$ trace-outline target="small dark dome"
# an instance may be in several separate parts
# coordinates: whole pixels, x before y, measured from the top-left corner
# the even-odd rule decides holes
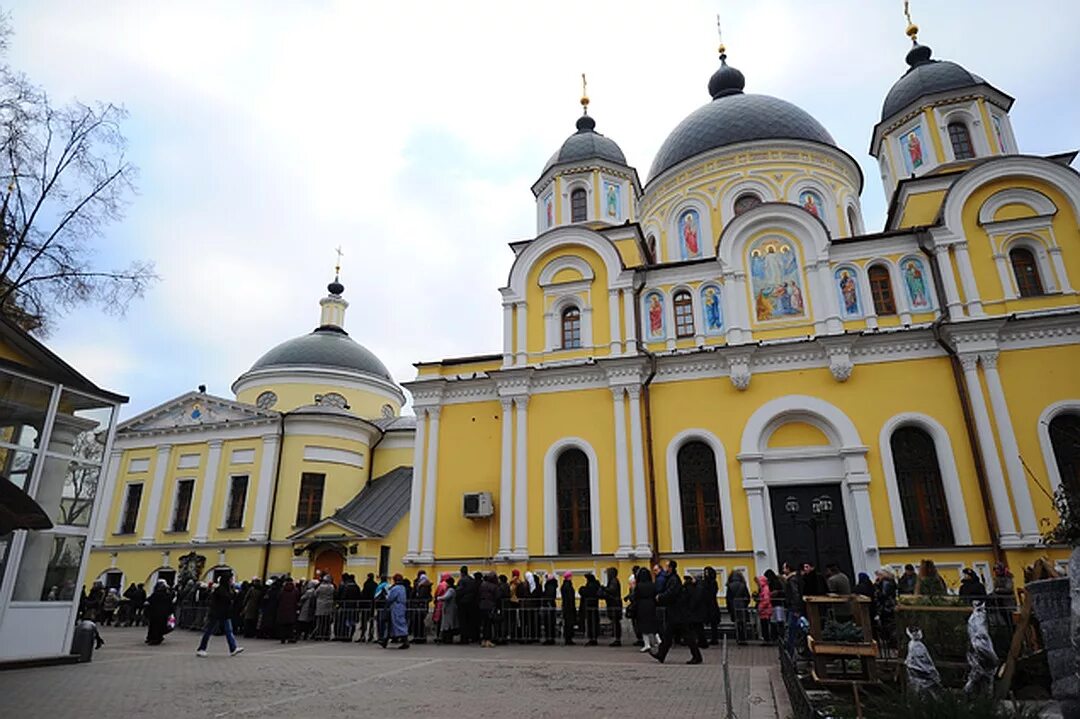
[[[308,334],[288,340],[271,349],[252,365],[251,371],[274,367],[297,366],[314,366],[344,369],[370,374],[393,382],[392,377],[383,363],[370,351],[355,341],[339,328],[326,326],[319,328]]]
[[[906,59],[909,69],[893,86],[888,93],[883,104],[881,119],[884,120],[895,115],[920,98],[932,94],[985,84],[984,79],[970,72],[958,64],[950,61],[931,59],[932,51],[930,47],[916,43],[906,55]]]
[[[576,122],[577,131],[566,139],[560,148],[547,162],[541,175],[556,165],[596,159],[606,160],[621,165],[627,165],[625,155],[614,141],[595,131],[595,120],[587,115],[583,115]]]
[[[345,288],[339,281],[336,277],[327,287],[328,291],[331,295],[339,296],[343,294]]]
[[[708,85],[710,96],[714,99],[742,92],[745,86],[745,77],[738,69],[728,66],[726,62],[726,55],[721,55],[721,66],[710,78]]]

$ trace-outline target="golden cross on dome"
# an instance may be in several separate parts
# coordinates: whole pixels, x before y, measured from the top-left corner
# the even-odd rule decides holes
[[[908,24],[905,33],[911,38],[913,42],[917,42],[917,34],[919,29],[917,25],[912,22],[910,11],[910,4],[909,0],[904,0],[904,14]]]
[[[343,252],[340,245],[335,249],[337,255],[337,259],[335,267],[335,279],[337,279],[340,273],[341,261],[341,257],[343,256]]]
[[[582,80],[582,95],[580,102],[583,108],[584,113],[587,114],[587,108],[589,104],[589,98],[587,92],[587,83],[586,74],[582,72],[581,76]]]
[[[718,51],[721,55],[725,54],[726,49],[722,37],[722,31],[720,15],[718,13],[716,17],[717,23],[717,28],[718,38],[719,42]]]

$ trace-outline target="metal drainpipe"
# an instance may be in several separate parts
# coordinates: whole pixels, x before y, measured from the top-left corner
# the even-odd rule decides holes
[[[644,413],[645,453],[646,470],[649,483],[650,529],[652,552],[651,563],[655,564],[658,559],[658,522],[655,469],[653,458],[653,444],[650,384],[655,376],[657,367],[657,357],[645,347],[641,330],[640,295],[644,287],[644,277],[641,273],[641,283],[636,282],[639,273],[635,273],[634,300],[634,317],[638,351],[648,358],[651,370],[642,384],[642,400]]]
[[[267,537],[264,547],[264,554],[261,573],[263,580],[268,579],[267,575],[273,535],[274,518],[276,511],[276,504],[283,454],[284,454],[285,422],[286,413],[282,413],[279,418],[279,437],[278,450],[271,501],[270,514],[267,531]]]
[[[935,341],[948,353],[956,389],[961,405],[964,422],[970,445],[972,446],[976,477],[982,501],[984,517],[988,527],[993,555],[996,562],[1005,563],[1006,559],[1000,544],[1000,535],[996,517],[993,511],[981,446],[972,415],[970,400],[959,357],[954,348],[941,337],[941,325],[948,320],[949,309],[943,288],[941,269],[937,263],[936,256],[927,246],[931,240],[930,233],[925,228],[916,230],[915,234],[917,243],[923,254],[927,257],[934,283],[939,309],[939,315],[930,326]]]

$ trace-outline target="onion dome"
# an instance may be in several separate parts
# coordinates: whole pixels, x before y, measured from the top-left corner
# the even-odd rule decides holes
[[[566,164],[598,159],[625,166],[627,165],[625,155],[617,144],[609,138],[595,131],[596,120],[584,113],[576,122],[577,131],[566,139],[557,152],[552,155],[545,165],[542,175],[556,165]],[[587,98],[583,98],[583,105],[587,105]]]
[[[913,37],[913,45],[905,57],[909,69],[892,87],[884,100],[881,116],[882,121],[897,114],[922,97],[948,91],[986,84],[984,79],[970,72],[955,62],[932,59],[932,51],[930,47],[919,44]]]
[[[725,53],[721,45],[720,67],[709,80],[708,88],[712,101],[692,112],[671,132],[658,151],[650,171],[650,180],[683,161],[710,150],[747,141],[781,139],[802,140],[835,146],[835,141],[824,127],[805,111],[789,102],[770,96],[744,93],[745,79],[742,72],[727,65]]]

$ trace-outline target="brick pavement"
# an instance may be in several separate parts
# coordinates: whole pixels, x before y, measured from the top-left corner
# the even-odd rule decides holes
[[[143,645],[143,630],[104,628],[107,645],[90,664],[0,672],[0,691],[6,716],[133,716],[182,710],[184,717],[250,717],[399,716],[415,712],[491,716],[564,717],[568,714],[593,718],[637,716],[723,717],[723,679],[719,650],[708,649],[702,666],[684,666],[689,653],[677,646],[663,666],[633,648],[512,646],[493,648],[417,645],[406,651],[338,642],[314,642],[285,645],[270,641],[246,640],[244,654],[230,659],[223,637],[214,637],[206,660],[193,655],[199,636],[183,630],[174,631],[159,648]],[[734,705],[739,719],[784,719],[787,711],[777,714],[773,694],[783,686],[769,668],[775,663],[775,651],[766,647],[732,647],[730,672]]]

